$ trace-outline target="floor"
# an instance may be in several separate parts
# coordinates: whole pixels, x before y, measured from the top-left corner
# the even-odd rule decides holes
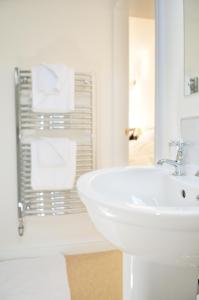
[[[78,255],[74,256],[67,256],[66,258],[69,281],[71,292],[72,300],[122,300],[122,254],[118,251],[108,251],[99,253]]]

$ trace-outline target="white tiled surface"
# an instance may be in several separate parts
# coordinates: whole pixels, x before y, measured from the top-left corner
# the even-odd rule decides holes
[[[185,159],[186,163],[191,164],[199,164],[199,116],[197,117],[195,117],[183,119],[181,121],[181,135],[184,141],[189,143],[185,150]]]

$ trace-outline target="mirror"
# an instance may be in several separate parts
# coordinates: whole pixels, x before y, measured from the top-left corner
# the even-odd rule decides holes
[[[198,37],[199,27],[199,0],[184,0],[184,61],[185,83],[185,87],[184,91],[186,96],[196,93],[198,93],[199,63],[199,41]]]

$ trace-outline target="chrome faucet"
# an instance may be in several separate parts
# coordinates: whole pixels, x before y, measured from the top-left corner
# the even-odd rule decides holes
[[[184,159],[184,146],[187,145],[185,142],[181,141],[173,141],[168,144],[171,146],[177,146],[177,151],[176,160],[166,159],[162,159],[158,160],[157,164],[161,165],[166,164],[171,165],[175,167],[175,172],[172,174],[176,176],[181,176],[185,175],[184,166],[185,166]]]

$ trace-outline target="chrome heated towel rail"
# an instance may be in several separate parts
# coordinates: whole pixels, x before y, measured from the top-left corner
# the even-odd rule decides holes
[[[85,172],[91,171],[94,167],[95,162],[94,137],[93,81],[92,75],[84,73],[75,73],[75,111],[68,113],[41,113],[32,111],[32,82],[30,70],[21,70],[15,67],[15,84],[16,118],[17,159],[18,200],[18,217],[19,221],[18,228],[18,232],[21,237],[24,233],[24,217],[29,216],[36,216],[59,215],[81,213],[86,211],[84,206],[78,196],[75,186],[70,190],[59,190],[37,191],[32,189],[31,184],[31,145],[30,141],[32,137],[49,136],[55,137],[60,136],[71,137],[76,140],[77,144],[76,171],[76,179]]]

